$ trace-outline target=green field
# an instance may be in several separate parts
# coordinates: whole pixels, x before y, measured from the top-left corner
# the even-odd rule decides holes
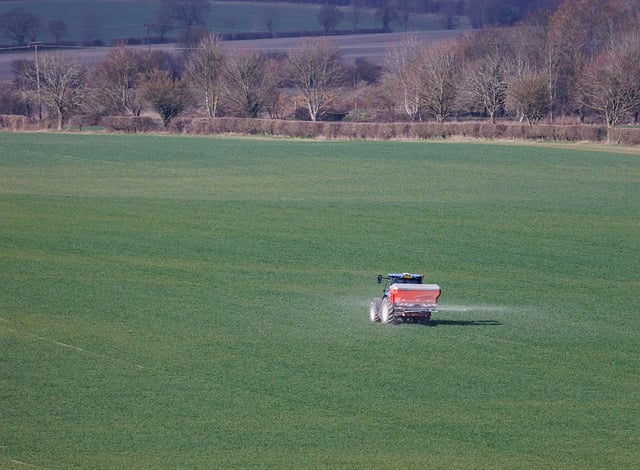
[[[146,25],[155,21],[155,17],[159,2],[155,0],[23,0],[19,2],[0,2],[0,14],[17,7],[22,8],[39,16],[43,22],[43,27],[37,39],[45,41],[54,41],[47,31],[47,24],[53,19],[62,19],[67,27],[68,35],[61,40],[80,41],[87,39],[101,39],[108,45],[116,38],[145,38],[148,33]],[[321,31],[322,27],[317,18],[320,6],[316,4],[306,4],[231,2],[211,2],[206,25],[209,29],[218,33],[262,32],[268,31],[267,20],[272,19],[273,32],[302,31]],[[408,30],[415,31],[442,29],[442,23],[435,15],[419,14],[411,14]],[[361,12],[358,28],[376,28],[381,26],[374,16],[374,10],[366,9]],[[353,10],[348,7],[342,7],[344,18],[337,29],[353,29]],[[167,36],[179,37],[179,30],[171,30]],[[402,30],[399,24],[392,24],[392,28],[398,31]],[[0,38],[0,44],[9,42],[7,38]]]
[[[155,136],[0,134],[0,468],[576,468],[638,468],[640,461],[640,152],[601,147],[429,142],[331,142]],[[425,272],[427,281],[442,285],[441,309],[430,326],[373,324],[368,321],[368,300],[379,293],[376,274],[397,271]]]

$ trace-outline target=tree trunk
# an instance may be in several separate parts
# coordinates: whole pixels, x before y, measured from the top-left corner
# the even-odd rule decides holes
[[[315,108],[310,102],[308,105],[308,109],[310,116],[311,119],[314,123],[317,119],[317,116],[318,112]]]

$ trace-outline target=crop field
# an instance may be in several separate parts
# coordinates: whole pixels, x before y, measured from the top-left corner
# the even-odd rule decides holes
[[[416,468],[639,468],[640,447],[640,152],[618,148],[454,142],[354,142],[161,136],[0,134],[0,468]],[[399,271],[424,272],[426,281],[442,285],[441,306],[430,325],[384,325],[368,322],[369,299],[380,294],[376,274]]]
[[[47,31],[46,25],[53,19],[61,19],[65,22],[68,33],[62,40],[81,41],[87,39],[101,39],[109,46],[115,38],[145,38],[147,34],[156,35],[154,31],[147,31],[147,25],[155,21],[156,13],[159,4],[159,0],[140,0],[134,1],[116,0],[23,0],[19,2],[0,2],[0,14],[18,7],[37,15],[43,20],[43,27],[38,36],[38,40],[53,41]],[[206,17],[206,27],[218,33],[263,32],[268,31],[270,26],[273,32],[301,31],[322,31],[322,26],[317,18],[321,5],[256,2],[223,2],[209,2],[210,9]],[[409,19],[408,30],[415,31],[443,29],[442,22],[433,14],[412,14]],[[381,27],[380,22],[376,20],[372,9],[361,9],[357,28],[372,28]],[[353,10],[348,7],[341,7],[344,16],[337,29],[353,29]],[[179,30],[170,30],[168,36],[179,37]],[[393,23],[391,27],[398,31],[402,30],[399,24]]]

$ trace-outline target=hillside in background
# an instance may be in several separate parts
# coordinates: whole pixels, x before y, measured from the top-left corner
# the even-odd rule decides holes
[[[18,8],[38,19],[39,24],[31,29],[25,40],[100,45],[110,45],[116,40],[126,38],[136,38],[145,43],[148,38],[169,40],[179,38],[185,31],[185,21],[178,18],[169,18],[158,0],[144,0],[133,2],[106,0],[85,1],[79,0],[25,0],[16,2],[0,2],[0,16]],[[325,31],[318,18],[322,5],[306,3],[246,2],[204,2],[208,9],[203,9],[191,26],[201,28],[221,34],[235,34],[264,32],[278,34],[296,31]],[[388,26],[391,31],[418,31],[447,29],[447,21],[441,12],[412,10],[403,14],[394,13]],[[338,10],[339,20],[335,25],[335,30],[346,30],[380,28],[382,24],[377,8],[370,6],[339,6]],[[16,45],[16,40],[5,34],[0,27],[0,45]],[[466,27],[470,24],[461,16],[457,16],[451,27]]]

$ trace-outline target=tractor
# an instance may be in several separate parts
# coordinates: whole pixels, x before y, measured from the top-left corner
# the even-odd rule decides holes
[[[369,310],[369,317],[372,322],[381,322],[387,324],[395,324],[399,321],[428,324],[431,318],[431,314],[437,310],[437,301],[441,294],[441,288],[436,284],[423,284],[424,274],[391,273],[385,276],[379,274],[376,279],[379,285],[385,280],[382,297],[372,299]]]

